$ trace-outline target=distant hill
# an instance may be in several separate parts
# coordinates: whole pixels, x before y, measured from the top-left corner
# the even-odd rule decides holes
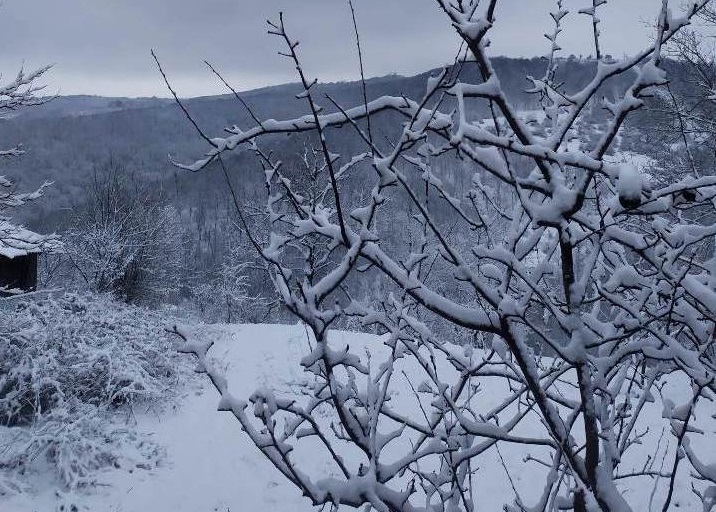
[[[108,97],[84,95],[58,96],[39,106],[23,107],[5,116],[6,119],[43,119],[50,118],[94,115],[110,113],[128,109],[143,108],[170,104],[172,100],[164,98],[136,98]]]
[[[207,148],[175,103],[168,98],[110,98],[94,96],[68,96],[56,98],[41,106],[20,110],[0,121],[0,147],[9,147],[21,142],[28,153],[21,158],[3,160],[2,174],[10,175],[25,189],[47,180],[55,182],[46,199],[25,216],[28,223],[42,216],[44,224],[52,224],[64,207],[82,201],[87,184],[96,170],[108,165],[121,167],[139,182],[157,182],[168,187],[187,179],[204,182],[202,186],[212,187],[210,173],[203,178],[181,175],[168,161],[168,154],[183,161],[192,161]],[[247,127],[252,124],[251,118],[231,94],[187,99],[185,104],[204,131],[212,136],[221,135],[223,128],[232,125]],[[495,58],[494,64],[506,95],[522,110],[536,108],[538,98],[525,92],[530,85],[525,76],[543,76],[546,62],[539,58],[525,59]],[[260,118],[290,118],[306,113],[305,100],[297,100],[295,96],[300,90],[299,84],[287,84],[244,92],[242,96]],[[435,69],[410,77],[391,75],[367,80],[366,87],[370,98],[388,94],[420,98],[424,93],[428,77],[439,71]],[[353,106],[362,102],[361,84],[357,81],[319,84],[316,98],[329,112],[332,107],[325,94],[344,106]],[[579,89],[591,79],[596,66],[594,61],[572,58],[561,61],[558,76],[568,91]],[[459,78],[464,81],[478,81],[476,65],[466,63]],[[610,82],[603,93],[608,96],[627,87],[630,78]],[[475,117],[488,116],[486,107],[475,107]],[[191,203],[196,198],[180,197],[175,189],[178,201]],[[222,181],[213,188],[223,188]],[[277,145],[286,145],[281,138]],[[349,145],[358,141],[343,141]]]

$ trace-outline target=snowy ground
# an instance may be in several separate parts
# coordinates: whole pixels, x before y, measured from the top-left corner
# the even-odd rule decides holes
[[[138,414],[138,430],[150,434],[167,452],[161,465],[155,469],[113,470],[100,475],[101,485],[69,494],[58,493],[56,485],[39,474],[27,479],[34,491],[0,499],[0,512],[98,511],[117,512],[176,512],[309,511],[313,508],[263,457],[240,430],[236,421],[229,414],[215,412],[219,398],[204,376],[195,376],[181,391],[176,404],[160,414],[150,411]],[[236,396],[247,397],[258,387],[272,387],[286,393],[296,392],[304,376],[298,360],[308,351],[307,335],[301,326],[242,325],[226,327],[211,327],[208,334],[220,340],[212,350],[212,358],[222,363],[229,378],[230,387]],[[535,468],[521,462],[525,454],[508,446],[501,451],[513,479],[510,483],[499,459],[483,461],[485,467],[478,484],[480,510],[500,510],[511,494],[512,483],[527,498],[540,492],[541,478],[535,478]],[[352,346],[363,344],[378,348],[381,342],[373,336],[350,333],[333,333],[338,344],[350,340]],[[696,510],[686,481],[678,483],[677,498],[681,510]],[[639,488],[625,489],[626,493],[636,493],[643,502],[643,510],[649,510],[648,503],[653,483],[649,482]],[[305,459],[304,463],[315,465],[314,469],[321,471],[320,461]],[[660,414],[655,408],[653,420],[658,421]],[[655,498],[654,507],[662,501]]]

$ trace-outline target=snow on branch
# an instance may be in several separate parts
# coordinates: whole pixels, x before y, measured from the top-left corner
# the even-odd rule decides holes
[[[716,177],[687,177],[659,187],[642,170],[609,156],[628,117],[669,80],[662,67],[662,47],[706,7],[707,1],[694,2],[677,18],[663,1],[652,43],[634,56],[611,60],[601,55],[598,12],[606,0],[596,0],[578,12],[591,17],[598,64],[583,89],[571,92],[555,80],[559,35],[570,18],[560,0],[550,14],[554,22],[545,74],[530,78],[546,121],[531,119],[509,100],[489,55],[488,34],[499,30],[499,0],[437,2],[472,55],[429,80],[424,97],[382,96],[349,107],[321,94],[320,83],[308,77],[282,16],[270,28],[298,73],[308,114],[291,119],[258,121],[252,127],[228,127],[229,136],[212,138],[206,156],[180,167],[198,171],[231,150],[248,146],[257,157],[266,188],[266,245],[258,247],[284,305],[306,325],[312,347],[302,364],[310,378],[301,396],[293,400],[262,388],[246,401],[230,396],[225,377],[208,360],[211,342],[196,342],[177,330],[221,395],[220,409],[230,411],[273,465],[316,505],[366,507],[383,511],[480,510],[477,481],[502,447],[525,447],[531,493],[511,479],[514,496],[505,497],[507,510],[643,511],[635,490],[649,480],[664,511],[672,505],[675,482],[691,484],[703,503],[713,503],[711,460],[690,448],[700,440],[710,442],[705,402],[716,394],[716,300],[713,253]],[[315,162],[295,169],[257,147],[274,143],[276,133],[303,137]],[[348,325],[382,334],[367,350],[336,345],[331,329]],[[292,454],[306,446],[329,461],[325,475],[309,474]],[[597,91],[617,78],[630,83],[618,96],[602,103]],[[479,80],[467,82],[464,66],[475,66]],[[605,117],[590,117],[594,106],[608,108]],[[669,438],[665,449],[658,432]]]

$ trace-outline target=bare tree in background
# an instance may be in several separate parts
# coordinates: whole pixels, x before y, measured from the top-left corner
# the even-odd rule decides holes
[[[150,187],[140,187],[133,183],[125,170],[111,163],[96,170],[86,203],[75,207],[73,213],[73,226],[65,235],[67,242],[66,252],[71,264],[71,273],[76,275],[81,283],[95,292],[110,293],[127,302],[147,302],[172,298],[177,292],[181,261],[181,236],[176,213],[172,207],[162,201],[160,194]]]
[[[676,161],[681,172],[699,175],[703,173],[710,174],[714,167],[716,151],[716,124],[714,120],[716,113],[716,46],[714,46],[713,31],[716,26],[716,12],[712,0],[698,14],[693,25],[682,30],[669,41],[664,52],[671,58],[675,71],[681,75],[679,83],[671,85],[657,92],[657,100],[649,109],[657,115],[663,115],[663,122],[653,128],[661,137],[666,148],[662,159],[669,162]],[[666,171],[667,177],[672,174]]]
[[[710,355],[716,319],[715,262],[708,245],[716,234],[716,225],[698,222],[714,211],[716,176],[689,176],[656,189],[638,169],[605,157],[629,114],[645,105],[643,99],[668,83],[662,65],[662,49],[708,2],[691,2],[681,17],[674,16],[664,0],[655,28],[654,41],[634,56],[616,60],[601,55],[598,14],[605,0],[595,0],[579,13],[591,17],[598,65],[591,81],[580,91],[569,91],[555,81],[561,30],[572,16],[559,0],[551,14],[554,24],[544,76],[529,77],[533,93],[541,96],[546,127],[539,136],[530,121],[509,102],[490,62],[488,36],[501,27],[495,16],[498,0],[437,0],[440,7],[460,37],[466,53],[456,65],[429,79],[423,98],[379,97],[348,108],[318,94],[316,83],[300,64],[297,41],[290,36],[281,16],[269,30],[286,44],[285,55],[297,69],[308,114],[296,119],[259,121],[251,128],[230,127],[226,138],[205,137],[210,147],[205,157],[186,168],[200,170],[240,146],[254,150],[266,179],[268,237],[251,236],[284,303],[311,330],[313,346],[301,364],[315,378],[305,397],[288,398],[260,389],[246,402],[231,395],[224,375],[206,358],[212,341],[188,339],[184,351],[195,354],[222,397],[219,408],[231,412],[269,461],[315,505],[363,507],[379,511],[480,511],[479,479],[500,450],[522,449],[532,474],[528,496],[513,482],[513,497],[505,496],[505,510],[535,511],[556,510],[595,511],[670,510],[678,487],[694,493],[706,511],[713,509],[716,490],[713,426],[707,426],[716,387],[716,363]],[[265,136],[310,133],[322,160],[312,194],[301,189],[260,145]],[[385,333],[368,356],[331,342],[328,330],[349,315]],[[635,80],[622,96],[603,99],[602,106],[610,113],[592,144],[584,136],[583,115],[610,79],[631,74]],[[395,202],[411,203],[420,235],[408,249],[386,238],[382,228]],[[350,283],[359,273],[382,275],[392,282],[392,292],[374,308],[354,299]],[[476,351],[433,334],[425,318],[438,318],[474,335],[488,348]],[[350,130],[365,143],[361,154],[335,154],[329,140],[336,130]],[[333,468],[318,475],[301,466],[293,454],[306,447]],[[472,187],[460,196],[439,172],[448,165],[467,174]],[[383,115],[402,118],[387,141],[370,123]],[[371,194],[363,200],[345,192],[350,179],[373,182]],[[459,69],[476,65],[481,82],[462,83]],[[631,500],[636,487],[651,487],[650,503]],[[493,119],[474,119],[474,104],[487,103]],[[440,207],[452,212],[450,219],[436,213]],[[439,271],[443,277],[437,284],[430,277]],[[412,401],[398,400],[396,393],[407,394]]]

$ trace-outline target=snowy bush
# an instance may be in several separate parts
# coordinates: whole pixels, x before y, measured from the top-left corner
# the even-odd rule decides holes
[[[97,171],[93,184],[89,187],[89,196],[86,204],[73,208],[73,227],[63,234],[66,244],[66,254],[70,264],[70,279],[80,288],[99,293],[111,293],[116,297],[127,302],[149,304],[169,301],[177,292],[181,270],[181,233],[177,211],[169,205],[151,188],[142,189],[133,184],[125,168],[111,168]]]
[[[124,425],[115,424],[110,414],[119,408],[141,403],[157,402],[167,396],[178,377],[174,348],[163,330],[162,316],[142,309],[118,303],[105,296],[67,295],[56,297],[18,297],[0,302],[0,426],[0,436],[8,447],[0,453],[0,468],[20,470],[38,458],[49,460],[63,483],[71,487],[91,482],[95,471],[110,465],[122,465],[122,453],[126,453],[128,444],[135,448],[137,464],[150,464],[158,455],[158,450],[134,436]]]
[[[202,319],[209,322],[241,323],[255,323],[263,321],[268,317],[273,302],[257,293],[257,286],[252,284],[252,280],[263,284],[264,280],[257,276],[257,271],[251,267],[253,262],[245,261],[247,249],[239,245],[230,249],[217,271],[211,273],[204,272],[196,278],[196,283],[192,288],[192,298]],[[265,276],[264,272],[260,270],[261,274]]]

